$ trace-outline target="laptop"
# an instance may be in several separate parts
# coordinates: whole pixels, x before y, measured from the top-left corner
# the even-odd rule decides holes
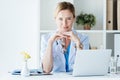
[[[109,64],[112,50],[110,49],[102,49],[98,50],[78,50],[76,53],[75,63],[73,67],[73,71],[72,75],[75,76],[100,76],[107,75],[108,73]]]

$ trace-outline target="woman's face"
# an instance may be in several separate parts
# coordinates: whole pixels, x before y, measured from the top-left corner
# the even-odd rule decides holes
[[[61,10],[57,15],[55,19],[56,21],[57,27],[58,25],[58,30],[61,32],[65,32],[73,30],[72,29],[72,25],[74,21],[74,18],[72,13],[68,10]]]

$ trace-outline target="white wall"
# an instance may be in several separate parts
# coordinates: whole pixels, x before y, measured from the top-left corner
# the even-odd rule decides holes
[[[28,51],[30,53],[31,57],[31,59],[29,61],[29,68],[35,68],[39,65],[37,65],[38,61],[39,47],[39,39],[40,15],[40,1],[38,0],[0,0],[0,71],[3,70],[9,70],[17,68],[21,68],[22,62],[23,62],[21,54],[18,54],[22,51]]]
[[[97,49],[101,49],[99,48],[103,46],[103,34],[102,33],[98,33],[92,32],[94,33],[86,33],[89,37],[90,46],[93,47],[97,47]]]

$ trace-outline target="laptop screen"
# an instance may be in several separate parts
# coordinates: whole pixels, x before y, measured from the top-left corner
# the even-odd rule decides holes
[[[78,76],[82,75],[80,76],[96,75],[106,75],[108,73],[108,69],[111,55],[112,50],[110,49],[106,49],[108,50],[78,50],[76,54],[75,62],[73,70],[73,76]]]

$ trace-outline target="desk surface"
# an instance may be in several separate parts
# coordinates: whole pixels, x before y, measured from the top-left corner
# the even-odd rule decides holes
[[[0,71],[0,80],[120,80],[120,74],[110,74],[106,76],[96,76],[82,77],[74,77],[68,73],[54,73],[51,75],[45,75],[33,76],[25,77],[18,75],[10,75],[12,74],[7,72],[1,73]]]

